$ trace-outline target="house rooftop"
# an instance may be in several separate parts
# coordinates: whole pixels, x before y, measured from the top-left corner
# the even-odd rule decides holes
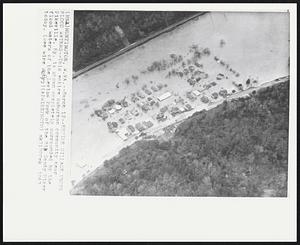
[[[159,101],[162,101],[172,96],[173,95],[169,92],[167,92],[157,97]]]

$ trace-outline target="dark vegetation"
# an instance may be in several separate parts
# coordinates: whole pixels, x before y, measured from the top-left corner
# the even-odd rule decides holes
[[[73,66],[73,70],[77,71],[82,68],[108,56],[120,50],[126,45],[119,34],[115,29],[115,26],[119,26],[125,34],[125,38],[131,43],[135,42],[169,26],[179,21],[196,14],[196,12],[152,11],[75,11],[74,34]]]
[[[287,193],[288,143],[289,103],[289,83],[285,82],[269,87],[260,89],[249,97],[228,101],[211,110],[198,112],[179,125],[173,137],[167,141],[150,140],[139,141],[132,145],[121,150],[117,156],[110,160],[105,162],[103,167],[98,169],[74,188],[75,194],[94,195],[125,195],[182,196],[246,196],[251,197],[267,195],[285,197]]]

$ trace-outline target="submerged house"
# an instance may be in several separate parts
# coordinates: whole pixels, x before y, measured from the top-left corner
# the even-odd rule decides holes
[[[167,92],[163,94],[157,97],[157,98],[159,101],[163,101],[171,97],[173,95],[169,92]]]

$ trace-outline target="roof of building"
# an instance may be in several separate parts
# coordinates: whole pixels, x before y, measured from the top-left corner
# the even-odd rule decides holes
[[[193,90],[192,92],[195,96],[199,96],[201,93],[197,90]]]
[[[180,106],[179,109],[181,112],[185,111],[184,107]]]
[[[109,110],[109,113],[112,114],[115,112],[115,109],[113,108]]]
[[[173,95],[169,92],[167,92],[157,97],[159,101],[162,101],[172,96]]]
[[[148,128],[152,127],[154,124],[150,121],[144,121],[143,124]]]
[[[117,104],[115,106],[116,111],[117,110],[121,110],[122,108],[122,106]]]
[[[128,131],[126,129],[122,129],[117,132],[117,133],[120,138],[125,141],[126,139],[127,141],[128,135]]]
[[[130,125],[128,125],[127,128],[132,132],[136,131],[135,130],[134,126]]]

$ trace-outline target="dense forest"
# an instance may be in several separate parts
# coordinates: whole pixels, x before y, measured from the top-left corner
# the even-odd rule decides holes
[[[174,196],[245,196],[249,197],[264,196],[276,196],[283,197],[287,196],[288,142],[289,108],[289,81],[269,87],[263,88],[247,97],[224,102],[215,108],[208,111],[197,112],[178,126],[172,138],[166,141],[152,140],[143,140],[121,150],[117,156],[105,162],[103,167],[99,168],[74,188],[74,194],[93,195],[117,195]]]
[[[161,30],[177,22],[197,13],[195,12],[154,11],[74,11],[74,34],[73,57],[73,70],[76,71],[82,68],[108,56],[125,47],[127,42],[132,43],[148,36],[154,32]],[[118,30],[121,30],[125,36],[124,39]]]

